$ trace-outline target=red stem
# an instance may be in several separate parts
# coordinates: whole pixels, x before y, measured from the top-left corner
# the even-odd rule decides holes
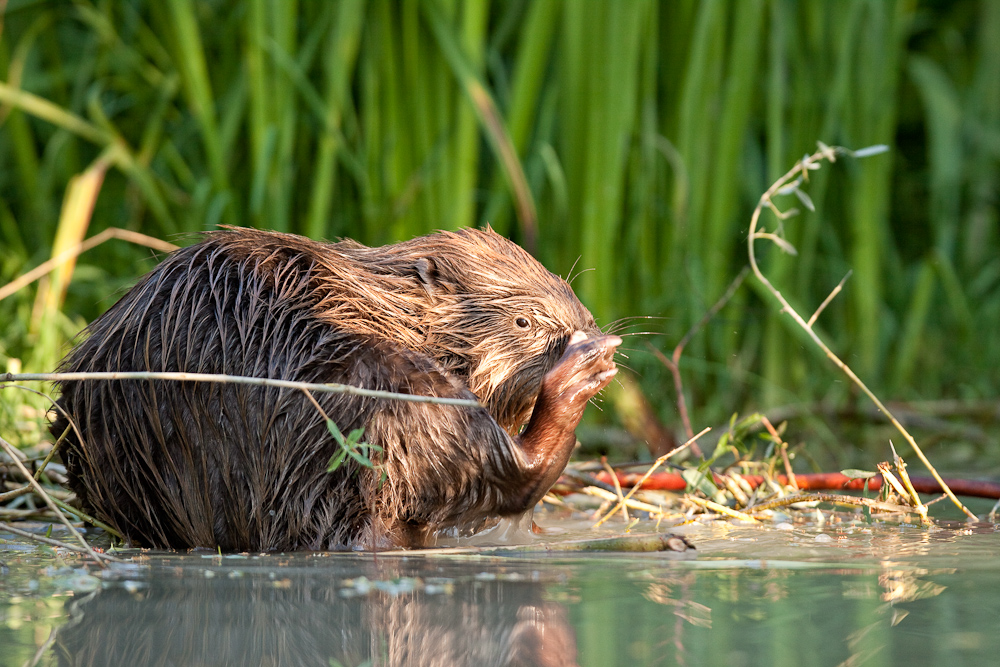
[[[840,473],[815,473],[811,474],[796,474],[795,478],[800,490],[861,490],[866,480],[849,478]],[[996,499],[1000,499],[1000,483],[976,480],[946,479],[945,483],[958,495]],[[663,473],[652,474],[641,487],[648,490],[683,491],[686,487],[686,482],[678,473]],[[942,493],[941,486],[931,477],[910,477],[916,491],[929,494]],[[641,474],[617,472],[618,481],[623,488],[629,488],[639,481]],[[743,475],[742,477],[753,489],[763,483],[764,477],[757,475]],[[876,492],[881,488],[883,481],[879,475],[868,480],[868,491]],[[605,483],[611,484],[611,476],[602,471],[595,475],[596,479]],[[787,475],[777,475],[773,478],[782,485],[788,484]],[[717,475],[716,483],[721,484]]]

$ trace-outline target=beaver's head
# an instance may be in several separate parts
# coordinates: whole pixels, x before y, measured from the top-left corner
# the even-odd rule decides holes
[[[490,230],[467,229],[456,232],[443,232],[421,238],[421,256],[415,258],[415,270],[428,295],[430,305],[422,327],[426,348],[444,367],[461,376],[502,427],[514,434],[529,419],[543,376],[556,364],[575,330],[591,335],[600,333],[590,312],[581,304],[567,282],[549,272],[525,250]]]

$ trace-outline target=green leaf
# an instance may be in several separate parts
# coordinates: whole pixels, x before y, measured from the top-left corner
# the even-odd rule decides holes
[[[841,473],[850,479],[869,479],[877,476],[880,473],[853,469],[841,470]]]
[[[714,482],[712,476],[701,471],[696,471],[688,469],[681,472],[681,475],[687,484],[686,492],[700,491],[709,498],[715,498],[719,491]]]
[[[346,446],[345,440],[343,435],[335,423],[331,420],[327,418],[326,422],[328,430],[334,438],[337,443],[344,447]]]
[[[731,435],[727,432],[720,437],[717,443],[716,447],[711,456],[708,460],[703,462],[699,469],[706,468],[721,456],[728,452],[731,439]]]
[[[863,158],[884,153],[890,150],[888,146],[883,144],[878,144],[859,149],[852,152],[853,158]]]
[[[348,449],[349,450],[345,450],[348,455],[360,464],[368,468],[374,468],[374,465],[370,459],[357,451]]]
[[[328,472],[333,472],[341,466],[349,450],[342,448],[335,454],[331,458],[327,468]]]

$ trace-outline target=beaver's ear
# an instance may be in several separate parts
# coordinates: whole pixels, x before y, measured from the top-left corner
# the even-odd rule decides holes
[[[416,265],[417,273],[425,289],[429,295],[434,295],[438,288],[439,277],[437,267],[431,258],[423,257],[417,260]]]

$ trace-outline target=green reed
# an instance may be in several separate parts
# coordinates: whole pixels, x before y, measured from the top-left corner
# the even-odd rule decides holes
[[[852,147],[890,143],[893,153],[823,171],[806,187],[817,209],[782,223],[798,257],[763,249],[765,269],[790,301],[809,313],[850,269],[848,287],[819,321],[823,333],[867,381],[898,398],[989,396],[998,379],[1000,317],[1000,242],[996,199],[1000,127],[1000,8],[987,0],[928,7],[912,2],[752,0],[738,2],[569,0],[340,0],[327,2],[194,0],[49,3],[8,1],[0,42],[0,284],[50,257],[68,182],[103,154],[111,161],[88,232],[115,225],[164,236],[244,223],[327,238],[347,236],[378,245],[438,229],[486,223],[528,245],[551,270],[588,269],[573,286],[603,324],[630,315],[658,316],[637,328],[660,334],[649,341],[669,351],[744,266],[748,213],[767,184],[819,141]],[[738,409],[844,396],[769,299],[749,282],[689,348],[681,365],[703,419],[719,419]],[[82,257],[62,307],[62,332],[110,306],[109,294],[152,265],[148,251],[108,244]],[[66,341],[56,335],[47,354],[31,357],[43,329],[33,287],[0,303],[0,317],[15,323],[0,334],[0,359],[55,359]],[[662,368],[636,344],[631,360],[665,418],[673,420],[671,392]]]

